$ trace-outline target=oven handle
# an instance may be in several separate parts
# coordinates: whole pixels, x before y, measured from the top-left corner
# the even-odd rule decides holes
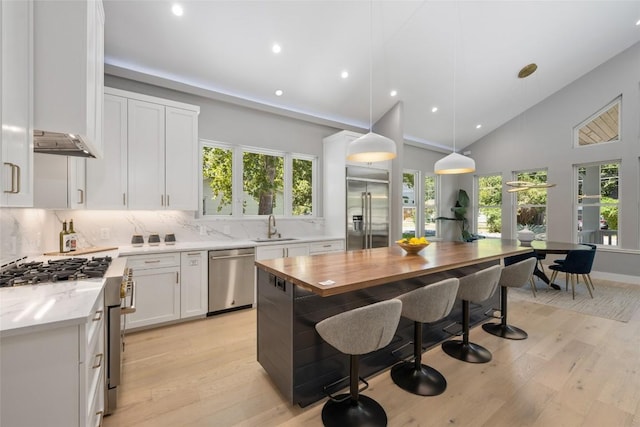
[[[121,312],[121,314],[128,314],[135,313],[136,311],[136,306],[135,285],[135,281],[131,280],[126,283],[130,283],[131,287],[130,286],[131,292],[131,297],[130,301],[131,301],[130,305],[122,307]],[[125,304],[126,302],[126,296],[125,298]]]

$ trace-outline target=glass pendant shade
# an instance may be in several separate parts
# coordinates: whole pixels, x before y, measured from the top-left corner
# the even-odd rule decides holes
[[[349,143],[347,149],[347,160],[359,162],[377,162],[392,159],[396,157],[396,147],[395,142],[391,139],[375,133],[371,132],[358,138]]]
[[[472,158],[453,152],[435,163],[434,169],[434,173],[439,174],[457,174],[470,173],[475,171],[475,162]]]

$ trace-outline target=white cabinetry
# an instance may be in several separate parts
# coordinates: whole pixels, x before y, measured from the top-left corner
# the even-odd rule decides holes
[[[331,241],[312,242],[309,246],[309,254],[314,255],[333,252],[340,252],[344,251],[345,247],[344,240],[329,240]]]
[[[104,165],[87,171],[88,207],[106,209],[154,209],[197,210],[198,202],[198,121],[199,107],[120,90],[105,88],[104,120],[105,160]]]
[[[101,129],[102,113],[104,34],[104,12],[101,0],[72,1],[52,1],[36,0],[34,10],[35,62],[34,73],[35,85],[34,89],[35,109],[34,117],[35,129],[81,135],[94,154],[102,156],[102,134]]]
[[[0,86],[1,100],[0,117],[2,124],[2,131],[0,158],[1,173],[0,206],[31,207],[33,203],[33,86],[33,5],[32,1],[2,1],[0,5],[1,34],[0,77]]]
[[[363,166],[387,170],[391,170],[391,161],[387,161],[371,163],[351,162],[346,162],[346,151],[349,143],[360,136],[361,134],[349,131],[342,131],[323,139],[323,175],[324,179],[323,186],[323,200],[332,202],[330,203],[324,203],[325,232],[330,235],[343,236],[346,232],[346,165],[352,165]]]
[[[208,258],[208,251],[194,251],[192,252],[181,252],[181,271],[180,314],[183,319],[206,314],[208,301],[208,270],[207,266]]]
[[[86,206],[91,209],[124,209],[127,205],[127,143],[128,139],[127,126],[127,98],[104,93],[104,111],[103,134],[104,145],[103,160],[99,161],[89,160],[89,167],[86,174]]]
[[[7,337],[2,337],[0,348],[0,378],[0,393],[2,397],[0,416],[0,426],[75,426],[80,427],[101,425],[104,408],[104,333],[103,300],[101,296],[96,302],[91,315],[84,323]]]
[[[131,329],[180,319],[180,253],[164,253],[161,254],[129,256],[127,262],[127,266],[132,268],[135,285],[136,311],[126,316],[126,328]]]
[[[87,160],[82,158],[36,153],[34,157],[34,207],[38,208],[61,209],[79,209],[85,207],[85,173]],[[88,161],[96,162],[95,158]]]
[[[270,259],[279,258],[309,255],[309,245],[305,243],[298,243],[294,244],[288,244],[260,246],[256,248],[256,260]]]

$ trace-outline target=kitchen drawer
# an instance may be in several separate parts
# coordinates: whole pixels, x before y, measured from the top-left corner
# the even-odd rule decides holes
[[[135,271],[145,269],[154,269],[162,267],[167,267],[180,266],[180,252],[173,252],[171,253],[167,253],[148,255],[136,255],[127,257],[127,267],[132,268],[135,275]]]
[[[326,241],[316,242],[310,243],[309,250],[310,255],[331,252],[344,251],[344,240],[333,240],[331,241]]]

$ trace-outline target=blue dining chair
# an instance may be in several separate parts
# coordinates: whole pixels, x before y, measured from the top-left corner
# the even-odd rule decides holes
[[[568,290],[569,275],[571,279],[572,295],[575,300],[575,282],[578,281],[578,276],[581,274],[591,297],[593,299],[592,288],[594,289],[593,283],[590,277],[591,270],[595,256],[596,251],[594,249],[590,250],[573,250],[569,251],[563,263],[550,265],[549,267],[553,272],[550,280],[553,282],[559,272],[565,272],[565,290]]]

